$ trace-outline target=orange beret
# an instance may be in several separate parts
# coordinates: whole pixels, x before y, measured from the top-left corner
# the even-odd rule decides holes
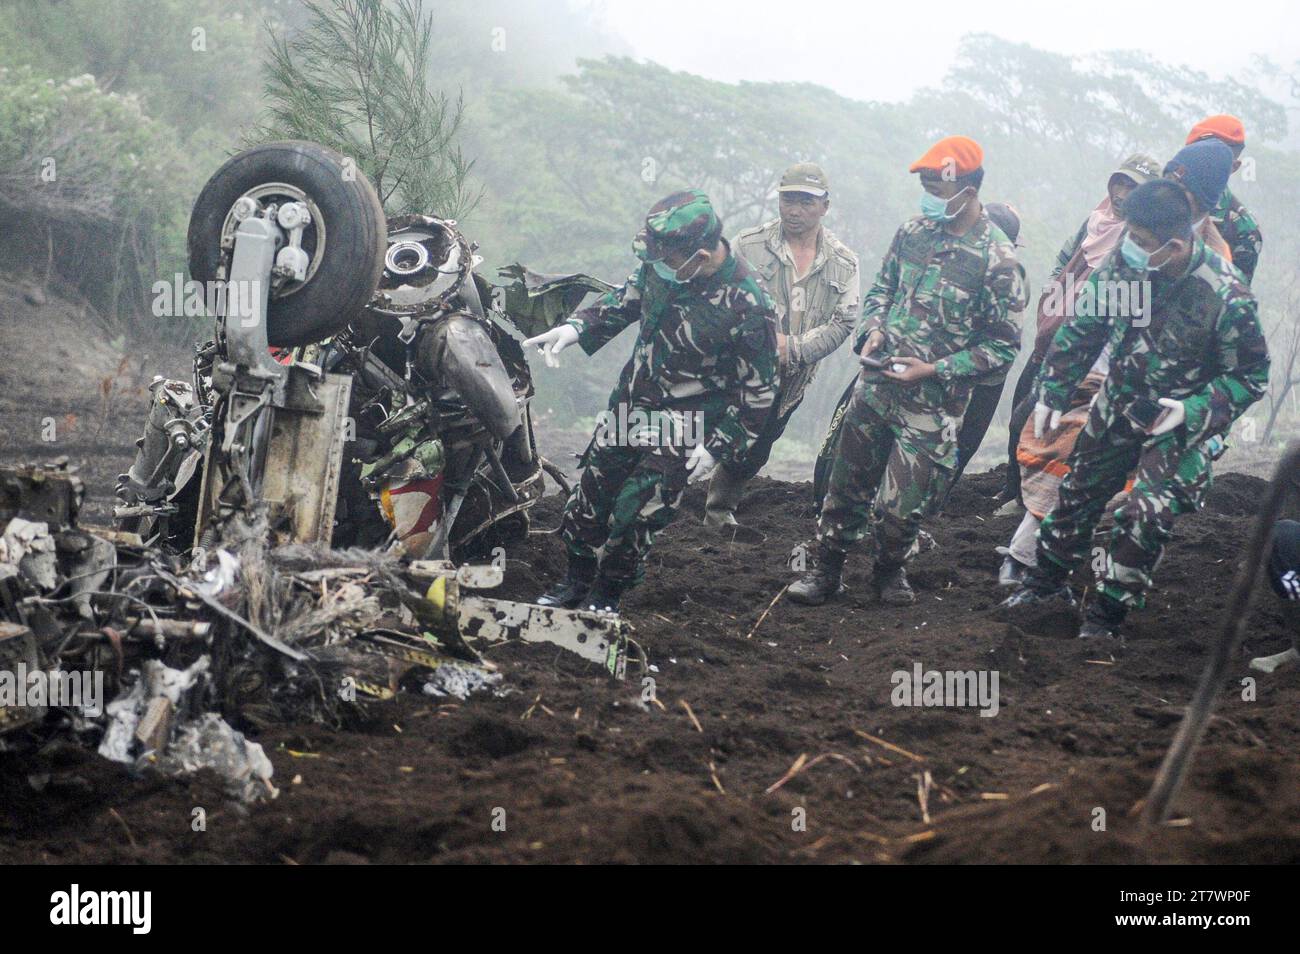
[[[1236,116],[1220,114],[1205,118],[1192,127],[1185,144],[1212,137],[1217,138],[1231,146],[1242,146],[1245,141],[1244,125]]]
[[[919,159],[910,166],[909,172],[914,173],[922,171],[947,172],[954,176],[964,176],[981,167],[983,158],[982,148],[974,140],[964,136],[950,136],[938,141]]]

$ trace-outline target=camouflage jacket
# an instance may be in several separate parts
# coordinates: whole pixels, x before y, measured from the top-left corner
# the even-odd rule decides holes
[[[609,399],[609,411],[616,416],[620,409],[701,414],[704,444],[717,461],[730,462],[745,451],[762,429],[776,399],[778,373],[773,304],[744,262],[731,253],[713,276],[676,285],[663,281],[650,265],[642,265],[621,288],[604,294],[593,306],[578,312],[567,322],[580,332],[578,343],[591,355],[633,322],[640,323],[634,348]],[[683,455],[682,445],[656,447],[656,455],[669,458]]]
[[[1230,248],[1232,264],[1241,271],[1248,286],[1252,282],[1262,247],[1262,234],[1252,214],[1229,190],[1225,189],[1218,205],[1210,216]]]
[[[1154,272],[1145,308],[1122,307],[1122,296],[1108,294],[1108,289],[1138,289],[1145,275],[1126,264],[1117,249],[1089,276],[1095,306],[1069,318],[1058,331],[1040,376],[1042,401],[1053,409],[1067,411],[1071,395],[1107,343],[1110,347],[1110,371],[1093,411],[1108,422],[1118,420],[1137,399],[1169,398],[1184,401],[1186,423],[1177,431],[1186,447],[1226,433],[1233,421],[1262,396],[1268,384],[1269,358],[1255,299],[1235,268],[1197,239],[1186,274],[1173,280]]]
[[[883,329],[886,341],[877,354],[917,357],[936,366],[936,375],[917,384],[905,386],[868,371],[863,377],[868,386],[868,405],[886,420],[902,428],[900,434],[937,463],[952,468],[956,463],[956,436],[974,384],[993,373],[1008,371],[1018,352],[1021,338],[1017,312],[1025,302],[1023,272],[1016,259],[1013,244],[983,213],[965,236],[951,236],[941,225],[919,216],[906,222],[896,233],[868,295],[854,339],[858,352],[871,330]]]
[[[797,288],[792,257],[782,237],[780,220],[776,219],[763,225],[742,231],[733,240],[734,249],[750,265],[759,281],[775,302],[777,330],[787,335],[788,363],[781,373],[781,413],[798,405],[815,374],[817,363],[832,354],[850,335],[858,318],[860,293],[859,265],[857,255],[823,227],[812,267]],[[803,297],[802,303],[793,300],[796,292]]]

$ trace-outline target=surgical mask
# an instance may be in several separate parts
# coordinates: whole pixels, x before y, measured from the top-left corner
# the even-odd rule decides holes
[[[704,263],[701,260],[688,277],[680,277],[682,270],[688,267],[693,262],[698,260],[703,249],[693,255],[676,270],[661,260],[653,262],[653,266],[657,274],[667,282],[671,284],[682,284],[691,280],[697,276]]]
[[[661,260],[652,263],[654,270],[663,280],[671,284],[682,284],[681,280],[677,276],[677,270],[670,267]]]
[[[1150,260],[1155,253],[1147,251],[1137,244],[1131,235],[1126,234],[1121,245],[1121,250],[1124,260],[1133,268],[1144,271],[1151,271],[1155,268],[1150,264]],[[1159,247],[1156,252],[1162,250],[1168,243],[1168,241]]]
[[[958,215],[965,203],[955,212],[950,214],[946,211],[952,199],[944,199],[927,191],[922,193],[921,204],[922,214],[933,221],[940,222],[952,221]],[[963,195],[964,190],[956,195]]]

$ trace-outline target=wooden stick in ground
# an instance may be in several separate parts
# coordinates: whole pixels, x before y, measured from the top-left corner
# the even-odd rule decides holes
[[[1143,806],[1142,825],[1147,828],[1165,821],[1210,719],[1216,696],[1241,642],[1257,579],[1265,561],[1273,527],[1290,490],[1295,473],[1300,472],[1300,443],[1290,448],[1280,464],[1255,524],[1252,538],[1237,576],[1224,616],[1223,628],[1214,645],[1204,671],[1174,739],[1165,757]]]
[[[718,776],[715,763],[711,759],[707,764],[711,779],[720,794],[725,795],[727,794]]]
[[[770,794],[778,789],[788,781],[797,775],[804,766],[808,759],[807,753],[801,753],[786,772],[783,776],[765,790],[765,794]]]
[[[132,848],[138,850],[138,846],[129,827],[125,821],[115,808],[110,807],[109,812],[117,821],[123,829]]]
[[[766,789],[764,794],[771,794],[796,776],[825,760],[832,759],[846,763],[858,773],[862,771],[853,760],[839,753],[833,752],[825,752],[810,760],[808,758],[807,753],[802,753],[781,778]]]
[[[931,817],[928,810],[929,795],[932,785],[932,776],[928,769],[914,776],[917,781],[917,796],[923,823],[927,825],[931,823]]]
[[[698,732],[703,733],[701,724],[695,715],[689,703],[684,699],[679,699],[679,702],[686,712],[695,728]]]
[[[870,734],[858,729],[853,729],[854,733],[863,738],[890,751],[894,752],[916,762],[922,762],[926,761],[925,757],[918,755]]]
[[[789,587],[789,583],[776,594],[776,595],[761,615],[753,627],[746,636],[746,639],[751,638],[777,602]]]

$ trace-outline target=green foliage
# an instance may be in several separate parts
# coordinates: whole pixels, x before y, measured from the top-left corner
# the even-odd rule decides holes
[[[42,75],[58,78],[84,73],[92,74],[103,91],[138,95],[146,113],[173,126],[173,136],[188,141],[195,137],[225,146],[245,117],[256,107],[257,85],[239,71],[240,60],[255,56],[258,21],[288,3],[271,0],[59,0],[55,2],[22,2],[0,8],[0,62],[34,67]]]
[[[353,159],[375,185],[388,212],[422,212],[456,219],[466,214],[478,199],[464,188],[472,163],[464,159],[455,141],[463,116],[463,104],[431,88],[426,77],[434,22],[422,9],[421,0],[324,0],[304,3],[309,20],[295,35],[281,39],[270,33],[264,97],[268,116],[254,137],[262,139],[305,139],[321,143]]]
[[[191,204],[204,180],[238,141],[242,118],[254,112],[257,21],[288,0],[61,0],[0,5],[0,61],[11,65],[0,82],[0,227],[21,223],[27,235],[35,234],[29,259],[49,257],[49,270],[87,295],[116,334],[127,329],[154,334],[159,330],[148,309],[151,283],[185,270],[185,229]],[[163,330],[164,335],[184,337],[202,333],[193,323],[171,322]],[[52,181],[39,173],[54,171]]]
[[[186,181],[183,164],[166,125],[146,117],[136,96],[103,91],[88,73],[59,83],[38,77],[30,67],[0,69],[0,209],[5,220],[38,225],[41,250],[48,244],[53,258],[56,239],[63,257],[80,263],[66,278],[82,285],[87,280],[104,288],[96,303],[119,328],[146,314],[139,301],[123,298],[128,288],[137,292],[150,284],[159,267],[175,272],[182,260],[183,213],[192,184]]]
[[[166,215],[185,200],[175,173],[179,157],[167,128],[143,114],[138,97],[103,91],[88,73],[59,83],[39,77],[29,68],[0,68],[0,197],[12,208],[66,221],[91,220],[109,224],[121,223],[154,211]]]

